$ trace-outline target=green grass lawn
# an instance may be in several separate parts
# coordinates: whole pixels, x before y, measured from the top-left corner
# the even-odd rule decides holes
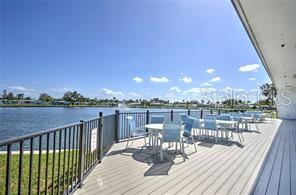
[[[70,160],[69,169],[69,185],[72,177],[74,181],[75,171],[77,177],[77,169],[75,170],[75,166],[78,168],[75,163],[77,150],[71,150],[73,151],[60,152],[60,188],[61,192],[66,188],[68,180],[68,160]],[[49,153],[48,157],[48,191],[50,195],[54,185],[54,193],[56,194],[58,191],[58,166],[59,152],[55,152],[55,160],[53,164],[53,153]],[[11,163],[11,185],[10,189],[12,194],[17,194],[18,187],[19,167],[19,154],[12,154]],[[22,189],[22,194],[28,194],[29,184],[29,172],[30,154],[23,154],[23,166]],[[0,194],[5,194],[6,172],[6,154],[0,154]],[[39,154],[34,154],[33,157],[32,182],[32,194],[37,194],[38,178],[38,168]],[[44,194],[45,192],[45,183],[46,161],[46,154],[42,152],[41,165],[41,193]],[[54,180],[52,174],[52,167],[55,163],[54,174]],[[65,157],[65,169],[63,172],[64,162]],[[73,166],[72,170],[72,159],[74,160]],[[62,176],[65,175],[65,177]]]

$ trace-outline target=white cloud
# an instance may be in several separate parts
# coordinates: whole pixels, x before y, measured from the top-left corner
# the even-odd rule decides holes
[[[143,82],[143,78],[139,77],[134,77],[133,79],[136,83],[140,83]]]
[[[19,91],[28,91],[28,89],[22,86],[10,86],[9,89],[11,89]]]
[[[244,72],[257,71],[257,69],[261,66],[258,64],[248,64],[250,65],[241,66],[239,69],[239,71]]]
[[[197,88],[192,88],[187,90],[183,92],[183,95],[200,95],[204,93],[212,93],[216,91],[216,89],[214,88],[209,87],[211,88],[199,88],[195,87]]]
[[[247,90],[239,88],[233,88],[228,86],[222,89],[221,90],[221,91],[226,93],[237,92],[244,92]]]
[[[9,89],[17,91],[28,92],[34,92],[37,90],[30,88],[29,88],[22,86],[8,86]]]
[[[61,88],[52,88],[52,91],[58,92],[62,92],[73,91],[73,89],[65,87]]]
[[[211,79],[210,82],[217,82],[221,81],[221,78],[219,77],[215,77]]]
[[[187,77],[185,76],[179,79],[185,83],[191,83],[192,81],[191,77]]]
[[[233,90],[233,88],[228,86],[220,90],[227,93],[228,92],[234,91]]]
[[[100,90],[101,94],[105,96],[112,97],[122,97],[123,95],[124,94],[120,91],[114,91],[110,89],[104,88]]]
[[[134,98],[139,98],[143,97],[143,95],[138,93],[133,92],[129,92],[128,95],[129,97]]]
[[[168,78],[164,77],[150,77],[150,81],[156,83],[165,83],[169,82]]]
[[[247,80],[253,81],[257,79],[254,77],[252,77]]]
[[[208,82],[206,82],[201,85],[204,86],[208,87],[212,86],[212,84]]]
[[[176,94],[177,93],[181,93],[181,89],[177,87],[171,87],[169,91],[172,93]]]
[[[260,92],[260,90],[258,89],[252,89],[249,91],[254,92]]]
[[[206,71],[207,73],[211,74],[216,70],[213,68],[208,68]]]

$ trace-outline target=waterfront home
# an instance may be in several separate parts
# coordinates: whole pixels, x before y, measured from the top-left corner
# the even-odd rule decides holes
[[[13,100],[3,99],[5,100],[0,100],[1,104],[11,104],[26,105],[33,104],[40,105],[45,104],[45,102],[41,100]]]
[[[62,105],[60,106],[65,105],[70,105],[70,102],[69,101],[61,100],[55,100],[50,102],[52,103],[50,104],[55,105]]]

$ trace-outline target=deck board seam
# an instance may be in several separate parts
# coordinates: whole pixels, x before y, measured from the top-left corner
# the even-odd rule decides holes
[[[235,173],[237,169],[240,165],[239,163],[236,167],[228,177],[225,181],[224,179],[224,181],[220,187],[220,188],[217,189],[215,193],[215,194],[220,190],[231,176]],[[267,144],[262,140],[259,141],[261,142],[257,143],[261,145],[259,146],[265,145],[263,144]],[[247,153],[249,154],[245,156],[243,161],[247,159],[249,157],[250,153]],[[259,145],[257,145],[253,147],[256,147],[254,148],[259,150],[262,148],[257,146]],[[272,134],[272,132],[271,131],[268,135],[268,139]],[[255,153],[252,155],[254,156],[257,154]],[[251,152],[254,151],[250,149]],[[240,158],[237,160],[241,160]],[[244,152],[242,155],[245,154]],[[252,160],[252,159],[253,158],[249,159]],[[218,179],[217,177],[216,181]]]
[[[271,156],[273,150],[276,146],[278,150],[278,146],[279,148],[278,142],[280,142],[282,135],[279,130],[279,128],[275,136],[271,146],[268,152],[268,154],[265,158],[264,162],[261,167],[260,171],[255,182],[255,184],[252,189],[251,194],[255,195],[257,193],[255,192],[256,190],[262,175],[264,171],[264,167],[265,167],[268,161],[268,160]],[[265,189],[264,194],[265,194],[267,189]],[[268,180],[267,182],[267,187],[268,185]],[[279,127],[280,129],[280,126]]]

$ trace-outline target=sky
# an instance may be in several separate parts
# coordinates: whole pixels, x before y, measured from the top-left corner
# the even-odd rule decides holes
[[[149,99],[156,97],[172,100],[200,100],[205,95],[222,95],[234,89],[239,93],[250,94],[262,84],[270,81],[268,76],[232,5],[230,0],[196,0],[186,1],[176,0],[172,1],[166,0],[118,0],[56,1],[52,0],[16,1],[1,0],[0,5],[0,90],[6,89],[15,93],[23,93],[27,96],[38,98],[38,94],[46,92],[54,97],[60,97],[67,91],[76,90],[88,97],[107,98],[117,97],[118,99],[131,98]]]

